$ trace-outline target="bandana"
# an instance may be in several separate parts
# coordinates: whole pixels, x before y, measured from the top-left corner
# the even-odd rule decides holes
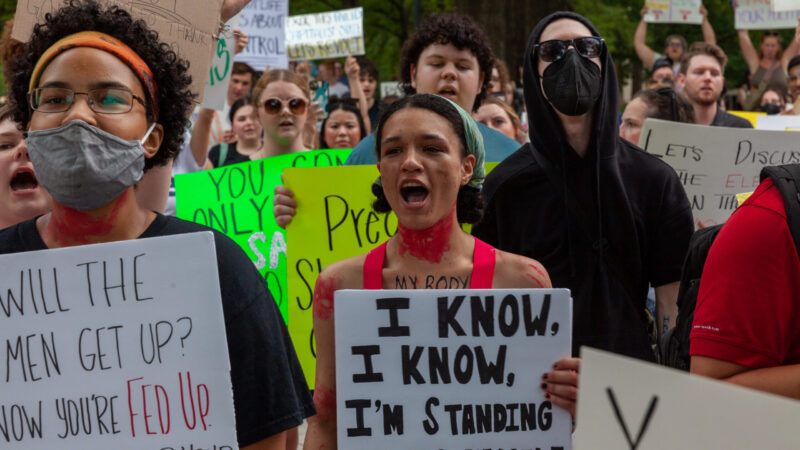
[[[30,92],[37,87],[42,74],[55,57],[72,48],[85,47],[100,49],[114,55],[126,64],[136,75],[147,92],[148,101],[156,122],[158,117],[157,87],[152,72],[145,62],[128,46],[112,36],[96,31],[83,31],[65,37],[57,41],[41,55],[33,71],[29,87]]]
[[[484,166],[485,158],[485,149],[483,141],[483,137],[477,124],[468,112],[454,102],[444,97],[439,97],[450,103],[456,110],[459,114],[462,120],[464,133],[467,146],[466,153],[475,156],[475,163],[472,176],[468,183],[468,185],[480,190],[482,187],[486,175]],[[376,138],[375,143],[376,149],[376,154],[380,155],[379,143]],[[382,186],[381,179],[379,176],[374,184]],[[381,133],[376,129],[376,137]],[[415,94],[418,95],[434,95],[432,94]]]

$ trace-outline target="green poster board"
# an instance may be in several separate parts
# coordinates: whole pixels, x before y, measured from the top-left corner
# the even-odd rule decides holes
[[[176,217],[211,227],[227,235],[243,248],[264,278],[285,319],[288,323],[287,300],[286,238],[284,230],[277,226],[273,213],[273,198],[275,186],[280,185],[282,170],[292,167],[341,166],[350,154],[350,149],[318,150],[284,155],[222,167],[212,170],[179,175],[175,177],[176,200]]]
[[[289,298],[288,307],[290,319],[289,332],[309,386],[314,386],[316,357],[314,341],[312,311],[313,291],[317,276],[326,266],[340,260],[368,252],[395,234],[397,230],[397,218],[393,213],[383,214],[376,213],[371,206],[375,198],[370,188],[379,174],[376,166],[348,166],[344,167],[331,167],[288,169],[284,172],[284,184],[292,190],[298,203],[298,213],[287,227],[288,261],[287,283]],[[498,163],[486,163],[487,172],[494,168]]]

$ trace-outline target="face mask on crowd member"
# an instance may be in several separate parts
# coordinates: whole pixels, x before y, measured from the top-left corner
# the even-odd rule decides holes
[[[789,92],[793,101],[797,101],[800,97],[800,55],[799,55],[792,58],[789,62],[787,70],[788,74]]]
[[[768,89],[763,93],[761,98],[760,105],[761,111],[771,115],[779,114],[783,110],[784,102],[782,95],[777,91],[772,89]]]

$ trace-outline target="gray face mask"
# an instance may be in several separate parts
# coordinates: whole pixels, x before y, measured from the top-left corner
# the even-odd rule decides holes
[[[152,124],[142,140],[127,141],[80,120],[74,120],[60,127],[44,130],[29,132],[26,140],[29,156],[33,164],[37,179],[57,202],[65,206],[82,211],[92,210],[108,204],[130,187],[137,183],[143,176],[145,150],[142,145],[156,124]]]

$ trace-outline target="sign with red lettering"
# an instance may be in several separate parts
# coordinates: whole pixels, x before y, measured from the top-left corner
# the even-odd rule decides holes
[[[196,233],[0,256],[0,381],[0,447],[7,449],[107,449],[111,448],[144,449],[215,448],[219,450],[237,448],[231,380],[213,233]]]
[[[661,159],[674,169],[683,185],[691,205],[694,218],[710,225],[723,223],[738,206],[736,194],[754,191],[759,183],[759,175],[763,166],[800,163],[800,151],[797,146],[797,135],[792,132],[704,126],[652,119],[646,119],[640,138],[639,147]]]
[[[569,412],[551,404],[540,387],[542,374],[551,370],[554,362],[571,354],[572,302],[567,289],[413,290],[340,290],[335,292],[336,391],[338,448],[540,448],[568,450],[571,446],[572,421]]]

